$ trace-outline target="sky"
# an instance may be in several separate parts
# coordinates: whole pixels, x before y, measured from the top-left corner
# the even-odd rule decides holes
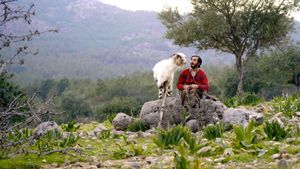
[[[163,8],[168,6],[171,7],[178,7],[178,10],[181,12],[186,12],[191,11],[192,7],[191,8],[190,0],[98,0],[104,3],[116,6],[123,9],[136,11],[137,10],[155,11],[158,12],[162,10]],[[292,15],[296,20],[300,21],[300,12],[296,12],[298,13],[293,13]]]

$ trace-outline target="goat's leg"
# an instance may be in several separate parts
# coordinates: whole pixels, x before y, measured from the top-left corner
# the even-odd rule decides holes
[[[159,86],[158,98],[161,99],[163,98],[164,92],[164,86],[162,85]]]
[[[174,74],[171,76],[171,78],[167,86],[167,97],[171,97],[172,95],[173,88],[173,84]]]

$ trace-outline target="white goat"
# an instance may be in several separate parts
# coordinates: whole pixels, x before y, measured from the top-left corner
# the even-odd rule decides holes
[[[157,84],[157,87],[159,88],[159,92],[158,96],[160,100],[161,99],[166,95],[168,97],[172,95],[173,85],[174,71],[175,73],[176,69],[182,67],[186,62],[186,58],[185,54],[181,53],[175,53],[168,59],[166,59],[162,60],[155,64],[155,65],[152,70],[153,70],[153,76]]]

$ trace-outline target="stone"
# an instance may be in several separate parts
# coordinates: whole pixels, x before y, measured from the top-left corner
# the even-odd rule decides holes
[[[232,124],[241,124],[245,126],[248,124],[251,119],[252,119],[258,124],[262,124],[264,120],[263,116],[261,113],[257,113],[253,111],[242,108],[227,108],[229,109],[225,110],[223,117],[224,122]]]
[[[280,160],[277,164],[277,169],[288,169],[288,162],[285,160],[284,159]]]
[[[224,151],[223,155],[226,156],[230,156],[234,155],[234,153],[232,148],[226,148]]]
[[[42,136],[47,133],[47,131],[55,130],[59,130],[57,123],[53,121],[46,121],[48,122],[44,122],[38,125],[33,135],[35,139],[36,139]]]
[[[194,131],[200,129],[209,124],[214,124],[222,119],[224,111],[227,107],[219,101],[215,101],[208,99],[203,99],[192,102],[193,98],[188,98],[189,102],[185,106],[181,106],[181,102],[180,98],[174,97],[169,97],[166,99],[166,103],[165,108],[161,106],[163,100],[157,100],[146,102],[142,107],[140,114],[140,118],[144,123],[152,128],[157,126],[159,122],[160,112],[163,112],[162,122],[161,123],[163,127],[174,125],[182,123],[188,123],[188,125],[193,126]],[[198,122],[198,127],[195,127],[196,121]],[[195,121],[188,122],[193,119]]]
[[[280,159],[281,157],[281,155],[279,154],[273,154],[272,157],[272,159],[276,160],[274,159]]]
[[[197,152],[202,155],[206,155],[210,153],[212,151],[212,147],[210,146],[207,146],[203,147]]]
[[[127,129],[129,125],[132,121],[132,117],[124,113],[120,112],[120,114],[119,112],[113,120],[112,123],[115,129],[117,130],[121,130],[123,131]]]
[[[299,117],[300,117],[300,112],[295,112],[295,115]]]
[[[190,128],[193,133],[196,133],[199,129],[199,124],[198,120],[194,119],[190,120],[187,122],[185,124],[186,127]]]

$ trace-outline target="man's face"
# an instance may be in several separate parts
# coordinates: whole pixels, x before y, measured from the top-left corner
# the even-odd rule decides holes
[[[193,69],[198,67],[198,58],[196,57],[192,57],[191,60],[191,68],[193,68]]]

